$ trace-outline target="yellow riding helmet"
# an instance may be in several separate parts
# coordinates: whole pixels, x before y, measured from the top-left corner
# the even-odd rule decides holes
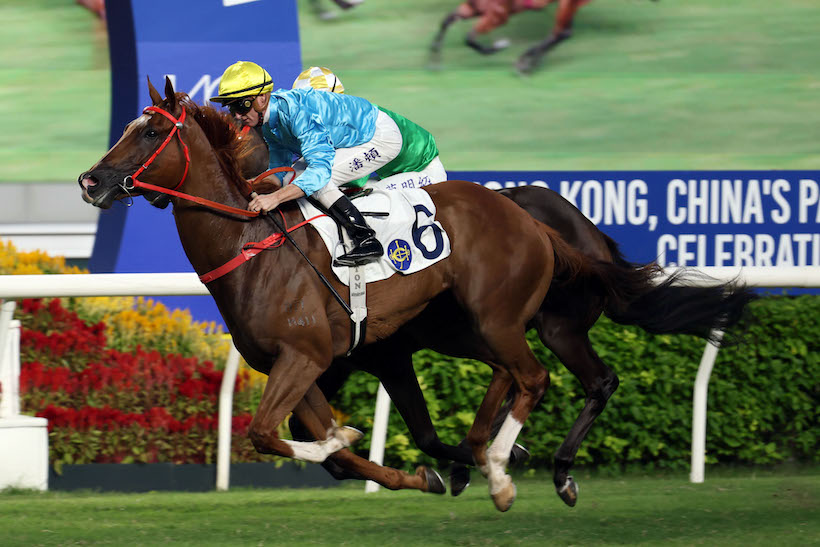
[[[211,102],[225,103],[240,97],[257,95],[273,91],[273,81],[269,73],[256,63],[245,61],[238,61],[227,68],[222,75],[217,96],[209,98]]]
[[[344,87],[338,77],[325,67],[314,67],[309,68],[298,75],[293,84],[293,89],[302,89],[311,88],[322,91],[328,91],[338,93],[344,93]]]

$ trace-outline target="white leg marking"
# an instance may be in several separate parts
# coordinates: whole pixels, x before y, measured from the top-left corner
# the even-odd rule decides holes
[[[488,477],[490,492],[491,495],[496,494],[508,486],[511,482],[511,478],[505,472],[510,452],[523,425],[508,414],[499,432],[487,452],[487,472],[484,474]]]
[[[572,476],[568,476],[563,486],[557,492],[562,493],[566,491],[574,481]],[[576,482],[575,487],[576,494],[580,489]]]
[[[313,463],[321,463],[325,461],[327,457],[340,450],[349,446],[348,438],[342,433],[341,428],[338,428],[334,422],[332,427],[328,430],[326,439],[321,441],[300,441],[284,440],[291,448],[294,454],[293,458],[298,460],[307,461]]]

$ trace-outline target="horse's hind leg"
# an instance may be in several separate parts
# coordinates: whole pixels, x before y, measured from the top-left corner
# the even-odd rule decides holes
[[[450,491],[452,496],[457,496],[463,492],[470,484],[470,472],[469,465],[474,465],[454,461],[451,467],[450,474]],[[491,428],[490,437],[495,438],[511,408],[515,393],[514,388],[507,392],[506,400],[494,419]],[[529,452],[521,445],[516,443],[510,453],[509,465],[512,467],[519,465],[526,461],[530,456]],[[457,446],[460,447],[469,448],[469,443],[465,437]]]
[[[585,405],[554,457],[554,482],[558,495],[568,506],[576,505],[578,494],[578,487],[569,473],[580,445],[586,436],[594,421],[604,409],[608,400],[620,384],[617,375],[603,363],[592,347],[586,331],[568,332],[561,330],[555,335],[547,334],[542,336],[542,340],[554,353],[558,358],[581,382],[586,394]],[[548,329],[541,328],[539,334]]]
[[[524,422],[548,386],[549,376],[530,350],[523,335],[523,330],[516,338],[509,330],[505,333],[499,331],[495,340],[499,360],[509,372],[494,371],[493,379],[468,437],[473,448],[475,461],[482,473],[488,478],[490,494],[497,508],[501,511],[507,511],[514,501],[516,493],[515,487],[510,476],[506,474],[506,468],[512,448]],[[506,417],[497,435],[489,449],[485,448],[490,435],[491,424],[501,401],[512,385],[511,374],[519,388],[510,412]]]
[[[529,49],[523,54],[519,58],[516,63],[516,69],[520,72],[525,74],[533,71],[540,63],[546,53],[561,42],[571,37],[572,33],[572,22],[576,12],[580,6],[580,0],[560,0],[560,2],[556,16],[556,21],[549,37]]]

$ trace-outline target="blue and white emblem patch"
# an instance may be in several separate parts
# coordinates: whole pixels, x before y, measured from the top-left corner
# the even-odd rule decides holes
[[[409,268],[412,260],[412,254],[411,249],[408,243],[401,239],[394,239],[389,243],[387,250],[387,256],[393,265],[400,271],[404,271]]]

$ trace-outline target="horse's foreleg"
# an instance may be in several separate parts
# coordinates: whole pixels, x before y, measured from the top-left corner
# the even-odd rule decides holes
[[[560,336],[542,337],[542,341],[553,351],[558,358],[581,382],[586,394],[585,405],[554,457],[554,481],[557,493],[568,506],[576,505],[578,494],[578,486],[569,474],[578,450],[594,421],[604,409],[608,400],[620,384],[617,375],[603,363],[592,347],[586,333],[569,333],[563,332]]]
[[[519,58],[516,63],[517,70],[522,73],[529,73],[537,67],[546,53],[561,42],[571,37],[572,33],[572,22],[576,12],[580,6],[580,0],[561,0],[557,11],[555,24],[549,37],[529,49],[523,54]]]
[[[465,38],[465,44],[482,55],[491,55],[509,47],[510,41],[504,38],[496,40],[489,46],[478,41],[478,32],[474,29],[469,32]]]
[[[351,364],[347,359],[337,358],[328,370],[324,372],[316,382],[326,400],[330,400],[338,391],[353,371]],[[321,463],[322,467],[337,480],[344,480],[349,479],[364,480],[365,478],[358,474],[346,470],[329,458]],[[296,414],[293,414],[289,422],[289,429],[294,440],[305,441],[315,440]]]
[[[430,47],[430,64],[431,68],[439,68],[441,61],[441,52],[445,35],[450,26],[457,21],[463,19],[458,10],[456,10],[448,14],[442,21],[439,30]]]
[[[330,455],[329,459],[347,474],[366,480],[372,480],[392,490],[405,489],[412,489],[441,494],[445,492],[445,487],[440,477],[436,472],[424,467],[418,467],[414,475],[388,467],[376,464],[358,456],[347,450],[341,450]],[[335,428],[330,407],[321,391],[314,385],[307,392],[303,403],[298,404],[295,410],[300,420],[311,434],[319,438],[323,435],[329,435],[329,429]]]
[[[304,413],[315,410],[303,399],[311,388],[318,392],[313,381],[322,373],[322,367],[312,358],[291,348],[284,348],[271,369],[262,398],[249,428],[249,436],[257,452],[274,454],[312,462],[321,462],[330,454],[341,449],[360,438],[361,433],[351,428],[341,428],[331,427],[314,442],[291,441],[280,439],[276,432],[279,425],[292,410]]]
[[[495,41],[490,45],[485,45],[478,40],[479,36],[487,33],[505,24],[510,16],[510,7],[501,1],[494,3],[490,3],[480,15],[479,19],[465,38],[466,45],[481,54],[486,55],[492,54],[502,50],[511,45],[508,39],[499,39]]]

